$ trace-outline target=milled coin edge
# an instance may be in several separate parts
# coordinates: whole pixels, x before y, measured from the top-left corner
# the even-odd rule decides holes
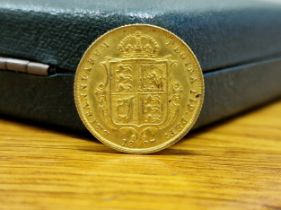
[[[156,25],[139,23],[129,24],[117,27],[106,32],[97,38],[89,46],[83,54],[76,69],[74,81],[74,90],[73,88],[75,106],[79,116],[84,125],[91,134],[98,140],[104,144],[118,151],[126,153],[137,154],[144,154],[155,153],[165,149],[175,144],[183,138],[192,129],[194,125],[197,121],[200,114],[202,110],[203,105],[205,96],[205,85],[204,79],[203,72],[197,57],[193,51],[185,41],[172,32],[166,29]],[[191,53],[191,55],[195,58],[194,60],[200,71],[199,74],[201,78],[201,84],[202,93],[200,99],[199,107],[197,107],[197,112],[193,114],[191,119],[190,119],[188,124],[183,128],[184,132],[180,132],[179,134],[175,136],[171,139],[159,145],[148,148],[131,148],[122,146],[112,142],[103,137],[91,126],[86,117],[85,117],[80,109],[81,105],[79,101],[78,96],[76,92],[78,92],[78,80],[79,70],[83,62],[83,58],[89,53],[90,49],[106,36],[112,32],[125,28],[138,26],[145,26],[155,28],[164,31],[178,39]]]

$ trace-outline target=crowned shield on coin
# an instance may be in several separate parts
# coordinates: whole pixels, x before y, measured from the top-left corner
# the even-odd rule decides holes
[[[157,54],[159,50],[159,45],[152,37],[136,32],[136,33],[128,36],[123,39],[118,46],[122,57],[109,59],[105,64],[110,76],[109,86],[110,100],[108,104],[113,125],[126,125],[135,127],[139,127],[149,125],[160,125],[164,123],[167,117],[168,99],[168,84],[169,60],[165,58],[154,58]]]

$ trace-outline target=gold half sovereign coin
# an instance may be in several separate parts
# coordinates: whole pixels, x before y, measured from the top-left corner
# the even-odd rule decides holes
[[[130,153],[151,153],[159,151],[175,143],[185,136],[195,123],[200,113],[204,97],[204,82],[201,68],[195,55],[186,43],[170,31],[156,26],[144,24],[134,24],[120,27],[105,33],[91,44],[83,56],[78,66],[75,77],[74,87],[75,103],[80,117],[87,129],[99,140],[103,143],[119,151]]]

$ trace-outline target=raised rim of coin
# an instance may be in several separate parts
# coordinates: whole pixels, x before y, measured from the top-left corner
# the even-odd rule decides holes
[[[118,151],[128,153],[139,154],[143,154],[154,153],[162,150],[176,143],[184,137],[192,128],[196,122],[198,118],[202,108],[204,100],[205,92],[204,79],[202,70],[198,60],[196,56],[192,50],[185,41],[184,41],[179,37],[172,32],[164,28],[155,25],[139,23],[129,24],[118,27],[113,29],[106,32],[100,36],[93,42],[90,45],[84,53],[77,67],[75,75],[74,84],[74,97],[75,105],[81,120],[90,133],[96,138],[103,143],[108,146]],[[127,27],[137,27],[142,26],[152,27],[159,30],[164,31],[171,35],[184,45],[188,50],[193,57],[197,66],[200,71],[199,73],[202,80],[201,84],[202,92],[201,97],[201,102],[199,107],[197,107],[197,111],[192,117],[189,121],[184,128],[184,132],[180,132],[175,136],[169,140],[158,145],[147,148],[133,148],[122,146],[111,141],[106,139],[97,132],[95,130],[90,124],[84,115],[80,108],[82,106],[78,98],[77,91],[78,77],[80,69],[84,59],[92,48],[100,42],[103,38],[107,36],[111,33],[117,30],[123,29]]]

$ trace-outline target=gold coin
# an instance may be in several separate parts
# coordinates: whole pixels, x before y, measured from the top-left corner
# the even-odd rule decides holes
[[[87,129],[101,142],[119,151],[130,153],[150,153],[159,151],[173,144],[185,136],[195,123],[202,107],[204,95],[204,82],[201,68],[195,55],[185,42],[174,34],[160,27],[144,24],[134,24],[120,27],[107,32],[92,43],[83,56],[78,66],[76,73],[74,87],[75,102],[79,115]]]

